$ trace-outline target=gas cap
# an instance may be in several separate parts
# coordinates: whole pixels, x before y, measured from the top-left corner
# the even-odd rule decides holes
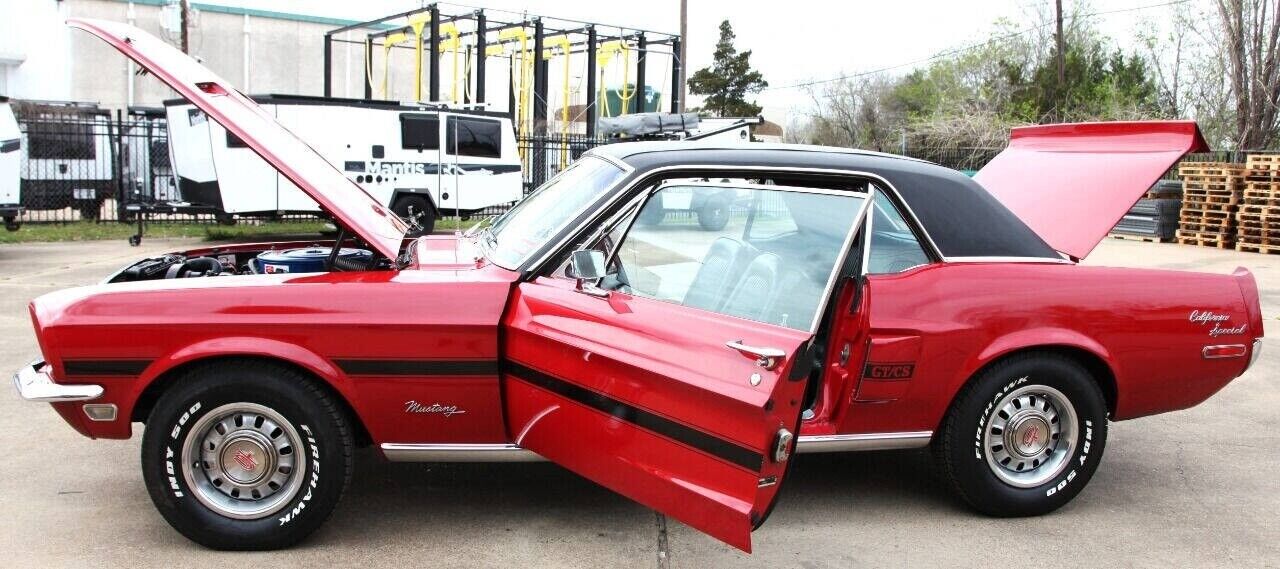
[[[789,457],[793,435],[788,429],[780,428],[776,436],[773,457],[775,462],[781,463],[786,461]]]

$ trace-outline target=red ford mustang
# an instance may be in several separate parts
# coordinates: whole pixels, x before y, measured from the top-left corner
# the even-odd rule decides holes
[[[1064,125],[1017,129],[1009,148],[972,180],[948,169],[903,157],[812,147],[678,143],[616,144],[594,150],[504,215],[464,235],[404,239],[405,225],[226,82],[161,41],[124,24],[71,21],[128,55],[250,146],[329,211],[342,231],[335,242],[243,245],[186,251],[133,263],[100,285],[49,293],[30,304],[42,357],[15,375],[22,397],[51,403],[70,425],[90,438],[127,438],[143,422],[142,473],[156,507],[180,533],[211,548],[256,549],[288,546],[312,532],[331,514],[352,473],[352,447],[371,444],[395,461],[477,461],[547,459],[743,550],[773,506],[793,454],[930,446],[958,495],[979,511],[998,516],[1042,515],[1078,495],[1101,462],[1109,422],[1194,406],[1243,373],[1258,354],[1262,322],[1255,280],[1244,268],[1230,275],[1077,266],[1121,215],[1180,155],[1205,146],[1193,122]]]

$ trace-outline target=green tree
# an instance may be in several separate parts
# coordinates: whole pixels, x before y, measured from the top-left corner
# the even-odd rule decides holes
[[[757,116],[762,107],[746,100],[747,95],[758,93],[769,85],[760,73],[752,69],[750,62],[751,50],[739,53],[734,45],[735,35],[729,21],[725,20],[720,25],[720,35],[711,66],[696,71],[688,80],[688,87],[691,94],[706,96],[702,110],[721,116]]]

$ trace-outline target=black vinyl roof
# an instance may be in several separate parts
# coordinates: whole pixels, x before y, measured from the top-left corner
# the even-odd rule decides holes
[[[824,147],[752,143],[732,145],[674,141],[611,144],[595,148],[592,153],[625,163],[636,169],[636,177],[661,168],[681,166],[739,166],[756,168],[817,169],[867,173],[883,178],[895,189],[945,257],[1041,257],[1061,259],[1059,254],[979,184],[960,172],[918,159],[879,153]]]

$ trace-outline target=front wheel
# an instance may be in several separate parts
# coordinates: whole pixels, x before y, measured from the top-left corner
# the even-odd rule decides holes
[[[352,431],[339,405],[312,379],[292,369],[263,362],[237,361],[206,365],[192,370],[158,401],[147,422],[142,445],[143,476],[154,504],[169,524],[192,541],[216,550],[264,550],[290,546],[313,532],[329,517],[349,482],[352,471]]]
[[[1032,516],[1050,513],[1073,499],[1089,481],[1101,461],[1107,434],[1107,408],[1099,386],[1078,362],[1058,354],[1020,354],[993,366],[978,376],[959,394],[947,416],[934,448],[942,472],[962,499],[981,512],[999,517]]]

